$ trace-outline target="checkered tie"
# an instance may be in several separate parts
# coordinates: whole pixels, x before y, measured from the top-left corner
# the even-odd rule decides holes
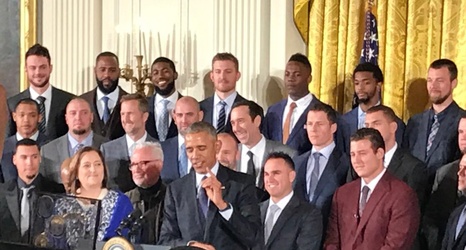
[[[225,132],[224,131],[226,119],[226,113],[225,109],[226,103],[225,101],[220,101],[219,104],[221,107],[219,111],[219,113],[217,121],[217,133]]]
[[[39,112],[42,117],[41,121],[39,123],[39,131],[43,134],[47,133],[46,132],[46,117],[45,106],[45,102],[46,98],[42,96],[39,96],[36,100],[39,104]]]
[[[165,141],[168,133],[168,129],[169,117],[168,107],[169,101],[165,99],[162,99],[161,101],[163,108],[162,106],[162,111],[159,117],[158,130],[157,128],[159,139],[159,141]]]
[[[439,129],[440,124],[438,120],[438,116],[436,115],[434,115],[434,121],[431,128],[428,138],[426,150],[426,154],[427,156],[431,148],[436,135]]]

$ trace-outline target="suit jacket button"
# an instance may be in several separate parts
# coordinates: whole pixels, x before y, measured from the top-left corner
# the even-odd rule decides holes
[[[106,131],[105,130],[101,130],[101,135],[104,136],[106,135]]]

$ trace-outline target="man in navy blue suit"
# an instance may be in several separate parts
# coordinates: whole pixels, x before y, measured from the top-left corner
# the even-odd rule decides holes
[[[302,54],[298,53],[291,56],[286,66],[285,74],[284,78],[285,86],[288,92],[288,98],[270,106],[265,117],[263,125],[263,133],[266,138],[272,140],[279,141],[298,151],[299,155],[313,148],[304,129],[307,113],[311,106],[322,102],[309,92],[308,86],[312,79],[312,70],[311,65],[307,57]],[[342,120],[338,117],[338,128],[336,134],[336,138],[335,142],[338,148],[347,153],[349,145],[349,140],[344,137],[350,133],[343,130],[347,129]]]
[[[203,113],[200,109],[199,104],[194,97],[186,96],[179,99],[178,100],[173,111],[173,118],[178,130],[178,135],[167,140],[161,143],[164,155],[164,162],[161,176],[165,183],[169,183],[176,179],[180,178],[189,173],[191,166],[191,162],[187,159],[185,143],[185,132],[190,125],[196,122],[201,121],[203,117]]]
[[[348,137],[359,129],[365,126],[366,111],[371,107],[379,105],[381,101],[380,99],[381,87],[384,78],[381,70],[378,66],[371,63],[361,63],[354,69],[353,74],[354,90],[358,97],[358,106],[345,114],[342,117],[349,126],[350,135]],[[400,118],[396,117],[397,128],[396,133],[396,142],[401,145],[402,142],[405,125]]]

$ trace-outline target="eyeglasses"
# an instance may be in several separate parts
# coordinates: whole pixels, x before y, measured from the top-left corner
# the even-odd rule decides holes
[[[150,163],[159,161],[158,159],[156,160],[151,160],[136,162],[131,163],[129,167],[129,170],[135,170],[137,168],[143,169],[144,168]]]

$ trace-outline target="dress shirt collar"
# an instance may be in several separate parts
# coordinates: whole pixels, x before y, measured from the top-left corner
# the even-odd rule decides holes
[[[364,186],[368,186],[370,190],[370,194],[371,194],[382,177],[385,173],[386,172],[386,168],[384,168],[379,175],[378,175],[372,180],[368,183],[365,183],[364,179],[362,177],[361,180],[361,186],[360,190],[362,193],[362,189]]]
[[[147,132],[145,131],[144,135],[139,139],[137,141],[133,141],[126,133],[125,135],[129,156],[133,155],[132,154],[132,149],[133,149],[135,144],[138,143],[145,142],[147,138]]]
[[[19,189],[23,188],[27,188],[33,186],[37,187],[39,184],[39,178],[38,180],[39,173],[36,174],[36,175],[29,185],[26,184],[22,179],[18,177],[17,180],[17,184]]]
[[[288,106],[293,102],[295,102],[297,106],[297,108],[306,108],[311,103],[313,99],[313,95],[310,93],[307,94],[307,95],[297,100],[296,101],[292,100],[290,96],[288,96],[287,102],[287,106]]]
[[[237,96],[237,92],[235,91],[222,101],[226,102],[227,105],[230,109],[233,105],[234,101],[235,100]],[[217,106],[222,99],[215,93],[214,96],[214,106]]]
[[[185,138],[180,134],[178,134],[178,148],[181,148],[182,144],[185,143]]]
[[[208,176],[208,174],[200,174],[196,172],[195,171],[196,179],[196,187],[199,189],[201,181],[204,176]],[[214,174],[216,177],[219,169],[219,165],[218,161],[217,161],[211,170]]]
[[[72,150],[79,144],[83,144],[85,146],[92,146],[93,133],[92,130],[89,134],[81,143],[79,142],[74,138],[73,138],[69,132],[67,134],[68,140],[70,144]]]
[[[52,85],[51,87],[50,83],[48,87],[43,94],[39,94],[31,87],[29,87],[29,90],[31,99],[35,100],[40,96],[42,96],[46,98],[46,101],[51,101],[52,95]]]
[[[333,140],[332,143],[331,143],[320,150],[318,151],[313,147],[311,151],[311,157],[315,152],[319,152],[320,153],[327,159],[329,159],[330,156],[336,146],[335,142]]]
[[[270,198],[269,203],[268,209],[270,209],[271,206],[275,204],[279,207],[282,212],[284,208],[285,208],[291,199],[294,194],[294,193],[293,189],[290,193],[277,202],[278,203],[273,202],[272,198]]]
[[[391,161],[391,158],[392,160],[394,154],[397,149],[397,144],[395,141],[395,145],[385,153],[384,158],[384,164],[385,168],[387,168]]]
[[[157,93],[155,96],[155,102],[154,104],[155,106],[163,100],[167,100],[172,104],[174,105],[178,99],[179,95],[178,91],[175,91],[169,96],[165,98],[159,94]]]
[[[36,132],[37,133],[35,133],[30,137],[28,138],[33,140],[36,141],[37,141],[39,133],[38,129]],[[16,136],[17,141],[19,141],[25,138],[23,137],[22,137],[17,131]]]
[[[249,150],[250,151],[256,156],[259,156],[264,153],[266,144],[266,140],[264,136],[262,135],[261,134],[261,138],[259,142],[251,148],[248,148],[246,145],[242,144],[241,143],[242,149],[240,150],[246,154]]]
[[[119,92],[119,88],[118,86],[115,90],[108,94],[104,94],[97,86],[97,100],[100,101],[105,96],[107,96],[111,102],[116,104],[118,102]]]
[[[366,114],[366,112],[365,112],[361,109],[361,105],[358,105],[357,110],[358,108],[358,117],[360,117]],[[373,106],[377,106],[380,105],[380,99],[379,101]]]

